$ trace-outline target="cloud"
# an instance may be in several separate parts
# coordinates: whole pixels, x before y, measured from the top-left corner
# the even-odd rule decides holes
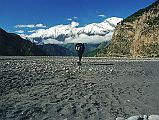
[[[111,40],[113,33],[114,32],[110,32],[110,33],[104,36],[95,35],[93,36],[89,36],[85,34],[82,34],[75,38],[71,38],[70,36],[70,38],[66,38],[65,41],[65,43],[101,43],[102,42]]]
[[[15,28],[31,28],[36,27],[32,24],[28,25],[16,25]]]
[[[46,26],[42,24],[36,24],[35,26],[39,28],[46,28]]]
[[[105,18],[106,16],[102,14],[98,15],[98,17],[100,17]]]
[[[71,18],[67,18],[68,21],[71,21],[79,18],[75,16]]]
[[[24,39],[25,39],[29,36],[28,35],[24,34],[19,33],[21,34],[17,34],[19,35]]]
[[[72,18],[69,18],[66,20],[71,21],[72,21]]]
[[[59,41],[55,39],[47,39],[42,41],[44,42],[42,43],[47,44],[65,44],[61,41]]]
[[[19,25],[13,26],[16,28],[46,28],[46,26],[42,24],[29,24],[27,25]]]
[[[66,38],[64,42],[56,40],[57,39],[44,39],[42,40],[44,44],[60,44],[75,43],[88,43],[95,44],[111,40],[113,33],[112,31],[111,33],[110,33],[105,36],[93,35],[95,36],[90,36],[83,34],[82,34],[75,38],[69,37],[71,38]]]
[[[72,18],[77,19],[79,18],[75,16]]]
[[[32,33],[36,32],[36,30],[35,30],[31,30],[27,32]]]
[[[15,31],[15,32],[21,34],[25,32],[22,30],[17,30],[19,31]]]

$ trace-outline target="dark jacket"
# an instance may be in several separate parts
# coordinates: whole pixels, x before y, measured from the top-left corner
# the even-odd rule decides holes
[[[75,45],[75,49],[78,53],[82,53],[82,55],[85,49],[85,47],[84,43],[78,43],[76,44]]]

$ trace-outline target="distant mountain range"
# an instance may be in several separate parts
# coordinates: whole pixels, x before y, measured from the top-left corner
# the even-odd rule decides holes
[[[61,45],[53,44],[49,44],[37,45],[28,40],[26,40],[20,37],[20,36],[13,33],[8,33],[4,30],[0,28],[0,56],[76,56],[77,54],[75,50],[74,45],[73,43],[65,44],[59,44]],[[94,50],[100,46],[100,44],[85,44],[86,48],[85,51],[85,55]],[[104,42],[104,44],[107,44],[107,42]]]
[[[91,43],[96,44],[110,40],[114,31],[115,27],[122,19],[123,18],[111,17],[113,18],[109,18],[100,23],[94,23],[87,25],[84,27],[78,27],[79,25],[79,23],[75,22],[70,23],[72,24],[66,25],[60,25],[54,26],[48,29],[41,29],[36,31],[30,35],[21,35],[22,37],[31,41],[39,45],[46,44],[55,44],[72,43],[76,43],[80,42],[85,43]]]
[[[108,47],[99,51],[98,52],[96,56],[107,56],[126,57],[159,57],[159,0],[156,0],[154,3],[147,7],[138,11],[120,22],[117,26],[115,30],[111,41]]]
[[[0,27],[0,56],[47,56],[45,55],[51,56],[49,55],[56,56],[64,56],[73,55],[75,54],[68,49],[64,47],[52,44],[53,45],[39,45],[39,46],[34,43],[31,42],[20,37],[20,36],[13,33],[8,33],[2,29]]]
[[[39,49],[43,50],[45,53],[45,55],[50,56],[75,56],[76,55],[75,51],[71,51],[71,50],[65,47],[59,45],[53,44],[45,44],[43,45],[37,45]]]

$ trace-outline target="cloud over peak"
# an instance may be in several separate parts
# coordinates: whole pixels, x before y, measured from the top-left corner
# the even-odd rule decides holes
[[[74,21],[72,22],[71,23],[71,27],[74,27],[72,28],[79,26],[79,23]]]
[[[23,34],[25,32],[22,30],[19,30],[15,31],[16,33]]]

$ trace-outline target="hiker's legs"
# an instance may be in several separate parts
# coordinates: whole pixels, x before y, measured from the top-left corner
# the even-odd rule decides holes
[[[79,61],[81,62],[81,61],[84,51],[80,51],[82,52],[78,52]]]
[[[79,56],[79,60],[81,63],[82,55],[83,54],[80,54]]]
[[[82,56],[83,55],[79,52],[78,51],[79,62],[81,62]]]
[[[81,64],[82,54],[80,53],[78,53],[79,61],[77,63],[80,67]]]

